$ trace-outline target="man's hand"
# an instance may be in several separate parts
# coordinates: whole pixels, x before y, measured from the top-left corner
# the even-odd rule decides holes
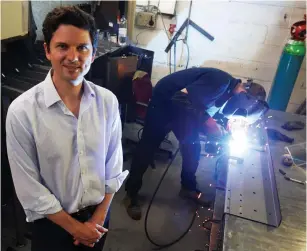
[[[225,134],[225,129],[224,131],[223,127],[216,123],[216,122],[213,118],[209,117],[211,118],[207,119],[203,125],[203,129],[206,135],[209,135],[216,138],[220,138],[224,136]]]
[[[92,216],[87,222],[83,223],[86,228],[90,229],[93,233],[95,232],[99,234],[99,238],[94,239],[93,243],[88,241],[90,240],[85,240],[73,234],[75,240],[73,244],[78,245],[81,243],[86,246],[93,247],[106,232],[109,230],[101,226],[105,225],[104,224],[105,218],[107,214],[110,204],[114,195],[115,194],[110,194],[106,193],[104,198],[102,202],[98,205],[93,215]]]
[[[106,229],[102,228],[101,226],[94,223],[86,222],[84,223],[80,222],[72,217],[63,210],[59,212],[54,214],[47,215],[47,218],[55,223],[60,226],[73,236],[75,240],[77,240],[76,244],[82,243],[84,245],[91,247],[93,247],[96,242],[101,238]]]
[[[91,228],[95,228],[100,232],[101,236],[100,238],[106,233],[108,232],[108,229],[105,228],[93,221],[92,217],[90,220],[84,223],[85,224]],[[75,238],[75,242],[74,243],[75,245],[79,245],[80,243],[80,241]],[[95,245],[93,244],[90,246],[92,247]]]
[[[84,222],[86,223],[81,223],[75,230],[72,235],[73,235],[75,241],[74,242],[75,245],[79,245],[80,243],[86,246],[93,247],[108,230],[99,225],[92,222]]]

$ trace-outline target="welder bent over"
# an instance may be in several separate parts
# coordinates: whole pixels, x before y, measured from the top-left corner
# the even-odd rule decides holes
[[[223,132],[221,128],[212,117],[217,111],[227,118],[235,115],[242,116],[248,114],[248,118],[252,123],[260,117],[267,108],[266,103],[259,100],[249,94],[245,84],[240,80],[221,70],[213,68],[190,68],[190,69],[179,71],[162,78],[156,85],[153,91],[153,95],[148,108],[142,135],[131,164],[130,174],[126,183],[126,209],[128,214],[132,219],[139,220],[141,217],[141,210],[138,200],[138,193],[142,185],[142,178],[150,163],[153,158],[155,152],[167,134],[172,130],[179,142],[182,156],[181,187],[179,195],[185,198],[191,199],[204,206],[209,206],[208,202],[204,201],[199,197],[200,193],[197,187],[196,176],[195,176],[199,162],[201,149],[199,137],[199,132],[216,137],[221,137]],[[258,95],[266,91],[262,88],[258,88],[255,94]],[[246,113],[246,106],[248,110]]]

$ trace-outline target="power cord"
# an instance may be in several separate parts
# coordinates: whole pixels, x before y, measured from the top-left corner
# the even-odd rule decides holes
[[[163,16],[159,8],[159,6],[151,5],[148,4],[146,7],[144,5],[143,10],[145,11],[149,11],[153,12],[153,10],[155,10],[160,14],[164,30],[169,42],[171,40],[167,31],[164,21]],[[190,53],[189,46],[187,42],[187,37],[184,38],[178,39],[177,38],[176,42],[179,41],[184,41],[182,42],[186,45],[187,51],[187,61],[185,69],[187,69],[189,64],[190,57]],[[172,73],[171,69],[172,63],[172,53],[170,49],[169,54],[169,64],[168,62],[169,67],[169,71],[170,75]],[[138,45],[138,36],[144,32],[146,31],[142,31],[136,37],[136,45]],[[174,49],[174,57],[176,57],[176,52]],[[176,62],[173,63],[176,64]],[[147,29],[145,30],[148,31]]]
[[[145,30],[144,30],[140,32],[136,35],[136,42],[135,46],[139,45],[138,44],[138,36],[143,33],[149,30],[147,29]]]
[[[143,127],[139,129],[137,134],[139,142],[141,139],[141,134],[143,130]]]
[[[163,16],[158,6],[153,5],[149,5],[149,4],[145,7],[144,5],[142,9],[144,10],[142,11],[149,12],[153,12],[154,8],[161,16],[161,18],[163,25],[165,33],[169,41],[170,41],[170,39],[164,22]],[[146,29],[145,31],[140,32],[137,36],[144,32],[149,30],[150,29]]]
[[[184,40],[184,44],[186,45],[187,51],[187,61],[185,69],[187,69],[189,64],[190,57],[190,53],[189,46],[186,40]]]
[[[161,250],[161,249],[169,247],[180,241],[187,234],[194,223],[195,220],[198,213],[198,207],[197,207],[188,227],[187,228],[178,238],[166,244],[161,244],[154,241],[150,236],[147,228],[148,222],[148,216],[155,197],[167,173],[169,169],[177,155],[179,151],[179,148],[178,148],[172,158],[165,170],[161,178],[160,179],[158,184],[149,203],[146,213],[145,218],[145,231],[147,239],[154,245],[158,247],[153,250]],[[218,166],[225,156],[228,157],[224,154],[222,154],[217,160],[215,166],[215,172],[218,170]],[[224,218],[226,214],[224,212],[221,221],[224,226]],[[214,222],[216,221],[210,220],[206,221],[209,222]]]
[[[179,148],[178,148],[172,158],[162,176],[156,188],[150,201],[146,212],[145,221],[145,230],[146,236],[150,242],[154,245],[159,247],[153,250],[159,250],[173,245],[178,242],[188,233],[194,222],[196,218],[197,214],[197,209],[195,212],[188,227],[184,232],[184,233],[174,240],[169,243],[165,244],[160,244],[151,239],[148,232],[147,225],[149,212],[150,210],[155,197],[161,185],[164,178],[173,162],[177,155],[179,151]]]
[[[169,42],[170,40],[170,38],[165,25],[164,21],[163,16],[158,6],[154,6],[152,7],[156,8],[161,17],[162,22],[164,29],[166,35],[168,39]],[[169,60],[169,72],[171,75],[171,62],[172,56],[171,51],[170,49]]]
[[[167,37],[168,41],[170,41],[170,38],[165,25],[164,21],[163,16],[159,8],[159,6],[151,5],[148,4],[146,7],[144,5],[143,10],[145,11],[149,11],[153,12],[153,10],[156,10],[158,14],[160,14],[164,30],[165,33]],[[171,75],[171,63],[172,55],[171,57],[171,52],[170,50],[169,59],[169,64],[168,62],[169,68],[169,72]],[[142,33],[144,32],[140,32],[137,36],[141,34]],[[138,41],[136,37],[137,43],[138,45]]]

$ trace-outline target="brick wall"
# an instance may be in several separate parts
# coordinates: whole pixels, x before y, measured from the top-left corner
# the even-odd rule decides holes
[[[192,6],[191,19],[216,38],[212,43],[192,28],[189,29],[188,43],[190,50],[190,60],[189,66],[206,66],[217,67],[243,79],[252,78],[257,82],[263,84],[268,94],[270,89],[284,45],[289,37],[291,25],[295,22],[301,20],[306,12],[305,1],[222,1],[194,0]],[[168,56],[164,51],[168,43],[168,38],[164,31],[162,19],[159,15],[156,30],[146,30],[135,27],[132,40],[141,47],[155,51],[155,56],[152,77],[153,84],[169,73]],[[306,63],[305,58],[288,106],[288,111],[294,111],[304,99],[306,95]],[[189,1],[177,1],[176,8],[177,29],[188,16]],[[187,50],[180,40],[177,44],[177,70],[185,67],[187,59]],[[167,30],[171,21],[167,16],[162,17]]]

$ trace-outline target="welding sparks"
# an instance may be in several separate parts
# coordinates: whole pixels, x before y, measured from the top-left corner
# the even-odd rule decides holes
[[[247,142],[243,140],[241,141],[232,140],[230,142],[229,141],[230,151],[232,155],[236,155],[240,154],[244,152],[246,148]]]
[[[234,155],[238,155],[242,154],[245,150],[247,146],[247,136],[245,130],[241,130],[238,129],[232,132],[232,140],[229,141],[229,145],[231,154]]]

